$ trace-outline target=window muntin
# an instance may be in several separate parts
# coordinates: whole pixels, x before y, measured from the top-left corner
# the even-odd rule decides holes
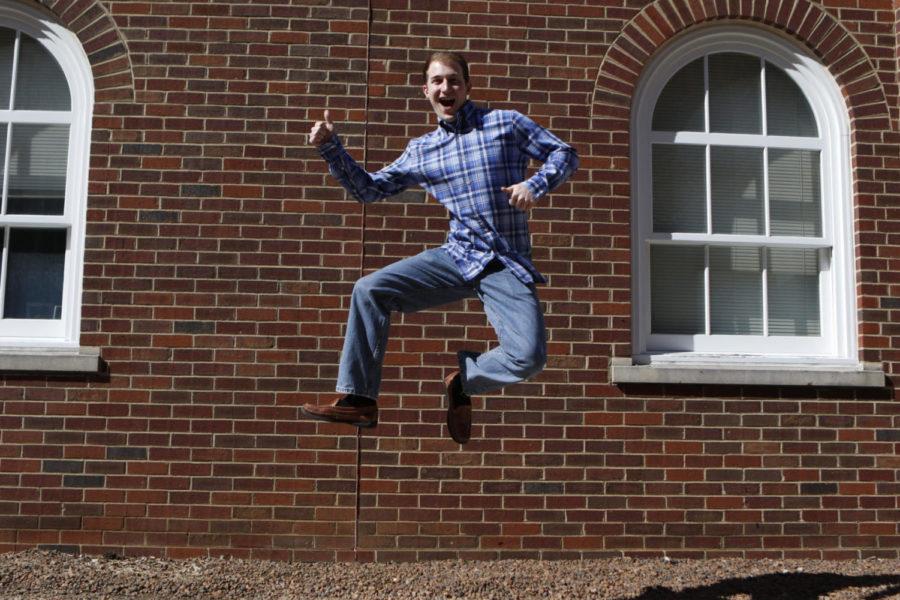
[[[640,362],[696,356],[708,361],[736,355],[767,357],[826,357],[855,363],[852,260],[847,176],[846,113],[835,84],[822,66],[782,41],[743,27],[709,27],[672,45],[666,55],[654,59],[639,86],[634,110],[635,354]]]
[[[43,13],[16,3],[0,3],[0,233],[0,347],[77,347],[80,335],[81,276],[83,260],[90,122],[93,97],[92,71],[82,48],[75,35],[47,18]]]

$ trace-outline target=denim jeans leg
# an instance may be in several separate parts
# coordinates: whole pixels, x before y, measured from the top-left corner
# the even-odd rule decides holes
[[[486,313],[498,336],[499,345],[488,352],[479,355],[468,352],[459,352],[463,389],[467,394],[474,395],[492,392],[511,384],[522,381],[540,372],[546,364],[546,334],[542,310],[534,286],[523,283],[507,268],[484,275],[476,284],[476,290],[484,305]]]
[[[381,371],[388,339],[392,311],[413,312],[451,302],[474,294],[471,284],[463,280],[451,258],[442,248],[435,248],[392,264],[359,279],[354,286],[343,349],[341,354],[336,388],[338,392],[355,394],[377,399],[380,391]]]

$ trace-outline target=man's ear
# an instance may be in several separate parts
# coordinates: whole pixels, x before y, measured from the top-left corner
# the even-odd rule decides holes
[[[428,87],[427,83],[426,83],[422,85],[423,94],[427,97],[428,95]]]

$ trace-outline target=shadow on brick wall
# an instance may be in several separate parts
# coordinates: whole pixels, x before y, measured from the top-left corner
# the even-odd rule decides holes
[[[845,386],[847,387],[767,385],[726,385],[659,383],[619,383],[615,385],[629,398],[640,397],[655,398],[659,397],[687,399],[696,398],[702,399],[717,398],[730,399],[737,398],[782,399],[786,400],[831,399],[865,401],[892,401],[895,395],[895,387],[892,379],[886,378],[884,387],[872,388]]]

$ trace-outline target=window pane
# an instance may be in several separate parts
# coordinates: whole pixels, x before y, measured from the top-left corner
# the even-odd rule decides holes
[[[711,159],[711,196],[713,233],[736,234],[764,234],[763,150],[759,148],[713,146],[710,151]]]
[[[61,230],[12,229],[10,233],[4,308],[4,318],[35,319],[61,319],[63,281],[67,231]]]
[[[656,144],[652,148],[653,194],[653,232],[707,232],[705,169],[705,148],[701,146]]]
[[[712,334],[743,335],[763,335],[761,261],[759,248],[729,248],[713,247],[709,249],[710,257],[710,328]]]
[[[819,152],[811,150],[798,150],[770,149],[768,158],[770,218],[770,231],[774,235],[812,236],[817,237],[821,235],[821,191],[819,157]]]
[[[63,72],[54,58],[40,43],[23,33],[20,40],[19,58],[16,82],[15,109],[34,110],[56,110],[69,111],[71,106],[69,88]]]
[[[705,334],[704,277],[705,256],[703,247],[653,246],[651,250],[651,332],[657,334]]]
[[[8,192],[8,214],[27,214],[60,215],[64,214],[64,204],[69,125],[13,124],[10,153]]]
[[[783,71],[770,63],[766,63],[766,113],[767,131],[769,135],[817,137],[818,132],[814,117],[805,96],[795,82]]]
[[[654,112],[652,126],[653,130],[660,131],[704,131],[704,90],[703,59],[700,58],[685,66],[669,80],[659,97]]]
[[[4,123],[0,125],[0,187],[2,184],[4,176],[7,133],[10,125]]]
[[[5,110],[9,108],[10,89],[12,78],[12,71],[16,33],[13,29],[0,28],[0,109]]]
[[[818,251],[810,249],[768,249],[768,283],[769,335],[820,336],[819,281]]]
[[[757,57],[734,53],[710,54],[708,58],[709,73],[710,131],[715,132],[744,133],[761,134],[761,118],[760,61]]]

